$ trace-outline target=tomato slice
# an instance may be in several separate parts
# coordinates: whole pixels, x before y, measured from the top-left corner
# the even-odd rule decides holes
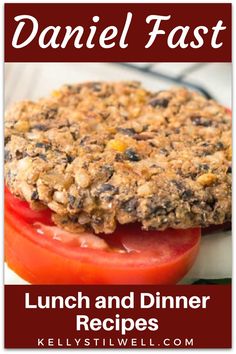
[[[27,202],[15,197],[13,194],[11,194],[9,190],[5,186],[5,199],[9,209],[11,209],[16,212],[17,215],[21,218],[22,218],[29,223],[34,223],[36,219],[37,221],[42,222],[47,225],[53,225],[53,223],[51,219],[51,212],[48,208],[41,210],[32,210]]]
[[[200,240],[200,229],[153,231],[142,231],[138,224],[119,226],[113,235],[96,236],[91,233],[77,234],[72,234],[37,219],[38,212],[25,210],[23,215],[18,199],[14,205],[14,197],[7,192],[5,206],[5,258],[10,268],[23,278],[33,284],[175,284],[188,272],[195,260],[198,252]],[[30,207],[24,204],[25,209]]]

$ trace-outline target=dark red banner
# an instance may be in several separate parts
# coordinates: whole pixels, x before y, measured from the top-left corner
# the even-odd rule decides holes
[[[32,286],[7,285],[5,289],[5,348],[12,348],[143,348],[231,348],[231,286],[227,285],[157,286]]]
[[[120,62],[171,62],[231,62],[231,4],[202,3],[188,4],[164,3],[122,4],[118,3],[104,4],[79,3],[75,4],[50,4],[46,3],[36,4],[5,4],[5,62],[12,62]]]

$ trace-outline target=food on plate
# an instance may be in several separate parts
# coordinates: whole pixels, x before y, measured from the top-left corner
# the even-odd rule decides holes
[[[6,223],[6,259],[11,268],[31,283],[177,283],[190,268],[196,257],[200,239],[200,228],[215,225],[221,225],[231,220],[231,123],[229,111],[219,104],[185,88],[179,88],[151,93],[136,82],[90,82],[85,84],[67,85],[54,92],[48,97],[35,102],[23,101],[11,107],[6,113],[5,134]]]

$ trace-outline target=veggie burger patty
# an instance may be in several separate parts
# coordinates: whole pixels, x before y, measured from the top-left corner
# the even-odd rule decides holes
[[[61,227],[73,232],[91,229],[98,233],[113,233],[117,223],[123,224],[139,222],[145,230],[153,229],[162,230],[168,228],[180,229],[224,223],[231,219],[231,122],[230,115],[224,107],[212,100],[208,100],[199,94],[182,88],[156,92],[147,91],[137,82],[91,82],[83,84],[66,85],[54,92],[48,97],[35,102],[23,101],[11,107],[6,114],[5,133],[5,174],[7,186],[14,195],[26,201],[35,209],[50,208],[53,212],[53,221]]]

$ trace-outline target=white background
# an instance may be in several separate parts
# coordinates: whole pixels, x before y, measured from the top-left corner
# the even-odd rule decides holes
[[[5,66],[5,105],[7,106],[11,103],[23,99],[36,99],[49,94],[53,90],[63,84],[84,81],[90,81],[108,80],[112,81],[119,80],[138,80],[142,82],[144,86],[152,90],[157,91],[177,84],[167,80],[153,76],[148,76],[130,68],[123,67],[116,63],[7,63]],[[225,106],[231,107],[231,64],[227,63],[156,63],[153,67],[153,72],[157,71],[172,77],[183,75],[185,80],[194,84],[199,85],[208,91],[216,99]],[[149,63],[137,64],[144,67]]]

